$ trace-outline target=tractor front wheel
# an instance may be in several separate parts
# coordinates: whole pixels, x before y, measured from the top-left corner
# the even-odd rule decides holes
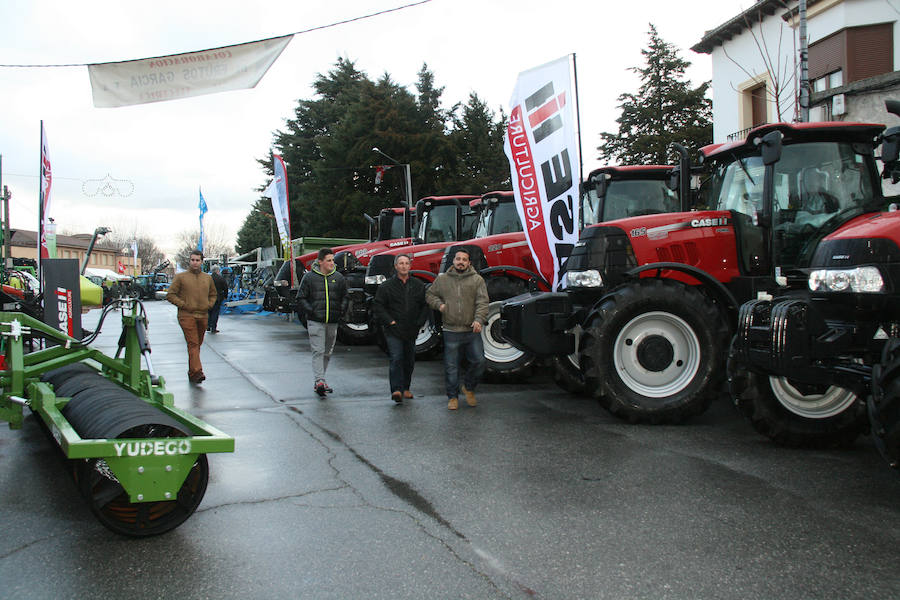
[[[893,469],[900,469],[900,339],[894,338],[887,342],[882,355],[881,363],[875,367],[873,374],[873,392],[869,407],[869,414],[873,436],[877,447]]]
[[[734,404],[750,421],[755,430],[781,445],[791,447],[828,448],[847,446],[869,428],[864,405],[851,390],[835,386],[821,385],[804,385],[782,376],[771,376],[751,370],[737,360],[732,351],[727,364],[729,388]]]
[[[723,374],[725,343],[728,337],[727,325],[717,306],[697,289],[671,280],[661,279],[645,279],[615,289],[600,303],[597,314],[583,337],[587,381],[597,388],[593,392],[610,412],[630,422],[677,423],[704,412],[720,389]]]

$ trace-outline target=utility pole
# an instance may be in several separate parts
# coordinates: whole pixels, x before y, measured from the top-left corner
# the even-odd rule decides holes
[[[799,0],[799,24],[800,46],[800,82],[799,99],[800,109],[799,122],[809,122],[810,89],[808,70],[808,53],[807,20],[806,14],[807,4],[807,0]]]
[[[2,185],[2,154],[0,157],[0,184],[3,192],[0,198],[3,205],[3,229],[2,233],[3,237],[3,253],[4,267],[10,270],[13,266],[11,254],[10,225],[9,224],[9,202],[11,194],[7,186]]]

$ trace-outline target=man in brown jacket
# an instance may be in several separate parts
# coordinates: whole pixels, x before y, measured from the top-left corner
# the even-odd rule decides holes
[[[485,281],[471,265],[469,251],[460,247],[455,253],[452,267],[446,272],[439,275],[426,293],[426,301],[430,307],[442,313],[444,350],[445,384],[449,410],[457,410],[460,379],[459,366],[460,353],[465,356],[468,366],[462,375],[463,390],[468,405],[474,407],[477,403],[474,391],[486,366],[481,332],[486,322],[489,308],[489,298]]]
[[[203,256],[200,251],[192,251],[189,258],[189,270],[176,274],[168,290],[167,300],[178,307],[177,317],[186,341],[189,359],[188,377],[191,382],[198,384],[205,380],[200,359],[200,350],[208,325],[208,312],[216,302],[217,295],[212,276],[201,271]]]

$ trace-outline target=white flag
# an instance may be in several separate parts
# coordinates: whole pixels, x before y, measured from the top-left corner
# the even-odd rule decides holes
[[[207,94],[255,87],[289,42],[293,36],[284,36],[278,38],[182,54],[120,62],[93,64],[88,66],[93,95],[94,106],[99,108],[116,107],[164,101]]]
[[[514,192],[518,211],[532,254],[540,272],[555,290],[558,286],[560,269],[578,240],[580,164],[575,120],[573,88],[570,75],[570,58],[567,56],[520,74],[510,104],[511,110],[504,147],[510,164]]]

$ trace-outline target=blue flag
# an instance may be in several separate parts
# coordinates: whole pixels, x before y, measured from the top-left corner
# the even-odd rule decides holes
[[[203,253],[203,216],[208,210],[206,202],[202,194],[202,189],[198,188],[199,192],[199,203],[198,207],[200,211],[199,219],[200,225],[200,234],[198,242],[197,250]]]

